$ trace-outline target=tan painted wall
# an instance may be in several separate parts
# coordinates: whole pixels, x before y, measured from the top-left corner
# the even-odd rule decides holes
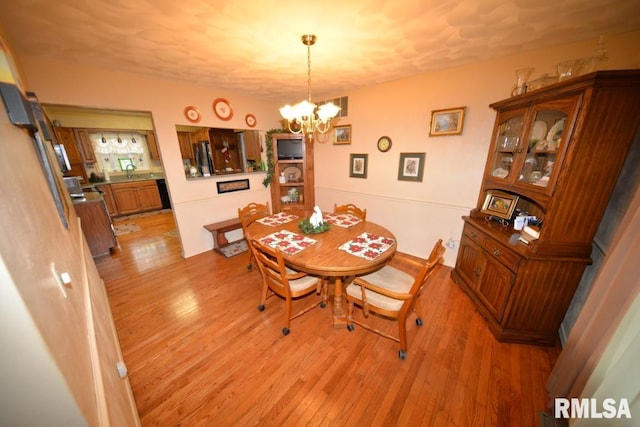
[[[11,124],[3,105],[0,111],[0,221],[2,228],[0,243],[0,303],[1,320],[0,380],[3,397],[0,401],[0,425],[98,425],[104,407],[114,425],[136,425],[137,415],[128,379],[120,379],[115,369],[116,362],[120,360],[119,343],[114,339],[111,316],[105,291],[83,235],[68,194],[62,193],[67,228],[59,217],[32,141],[27,131]],[[72,282],[64,294],[56,281],[56,274],[68,273]],[[57,188],[62,188],[61,174],[58,174]],[[91,351],[94,336],[97,341],[95,353]],[[99,328],[95,334],[88,333],[96,324]],[[53,157],[52,148],[49,144],[49,155]],[[109,396],[108,402],[104,399],[105,393]]]
[[[31,131],[11,124],[3,102],[0,112],[0,220],[3,229],[0,244],[0,382],[2,389],[0,401],[0,425],[48,425],[55,426],[140,425],[128,378],[121,379],[115,367],[122,357],[105,290],[92,258],[70,198],[64,187],[61,172],[47,174],[41,164],[50,165],[55,157],[52,146],[44,141],[39,144]],[[68,286],[62,286],[58,277],[65,272],[70,279]],[[52,194],[59,194],[61,210],[59,216]],[[18,70],[14,71],[17,82],[24,81]],[[0,36],[0,45],[10,52]],[[52,176],[50,187],[45,176]]]
[[[461,216],[467,214],[476,203],[495,115],[489,104],[509,96],[516,79],[514,70],[525,67],[535,67],[533,78],[545,73],[554,73],[556,64],[562,60],[589,55],[595,44],[595,40],[576,44],[560,45],[551,49],[530,52],[391,82],[349,93],[349,117],[340,122],[352,125],[352,145],[318,144],[315,149],[316,181],[316,198],[322,209],[331,208],[334,202],[342,203],[350,201],[368,209],[368,218],[384,225],[394,232],[399,242],[399,250],[424,257],[427,250],[437,238],[454,239],[456,248],[446,252],[446,264],[454,265],[462,227]],[[609,37],[609,55],[608,68],[640,68],[640,33]],[[463,135],[429,137],[431,110],[467,106]],[[426,152],[426,159],[423,183],[397,181],[399,157],[402,152]],[[368,153],[368,179],[349,178],[349,153]],[[393,139],[392,150],[381,154],[376,148],[376,142],[384,134]]]
[[[515,80],[515,69],[527,66],[536,66],[534,77],[554,70],[555,64],[565,59],[589,55],[597,41],[593,40],[518,55],[413,77],[328,97],[349,95],[349,116],[341,122],[352,125],[353,143],[344,147],[318,143],[315,151],[316,179],[316,202],[323,209],[331,209],[334,202],[350,201],[366,207],[371,219],[390,228],[398,237],[400,251],[420,256],[437,237],[455,239],[456,247],[446,252],[446,264],[454,265],[462,223],[460,217],[475,205],[494,116],[487,104],[509,96]],[[262,185],[263,174],[250,174],[251,191],[217,195],[214,179],[188,183],[184,177],[174,125],[188,124],[183,114],[184,106],[193,105],[201,109],[203,126],[244,128],[244,115],[251,112],[258,118],[258,128],[266,130],[280,126],[278,108],[282,102],[256,99],[213,88],[203,88],[104,70],[51,62],[42,62],[35,58],[19,57],[29,87],[36,92],[42,102],[104,108],[151,111],[154,121],[185,258],[211,249],[213,240],[201,225],[236,216],[238,207],[252,201],[269,200],[269,192]],[[640,32],[609,37],[609,68],[640,68]],[[467,106],[463,135],[444,137],[428,137],[430,110],[459,106]],[[422,183],[397,182],[398,159],[401,152],[427,152],[425,175]],[[349,153],[369,153],[369,174],[366,180],[347,177]],[[230,122],[222,122],[213,115],[210,102],[217,97],[226,97],[233,105],[236,114]],[[384,155],[375,149],[375,143],[380,135],[389,135],[393,140],[393,149]]]

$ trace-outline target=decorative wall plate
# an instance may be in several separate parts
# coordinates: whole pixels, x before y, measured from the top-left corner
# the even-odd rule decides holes
[[[187,119],[191,122],[196,123],[200,121],[201,120],[201,116],[199,111],[196,107],[192,106],[187,106],[184,111],[184,113]]]
[[[541,120],[539,120],[534,123],[531,133],[530,138],[531,139],[543,140],[547,134],[547,123]]]
[[[555,141],[559,140],[562,136],[564,129],[566,121],[566,118],[562,118],[553,125],[549,131],[546,138],[548,142]]]
[[[233,116],[233,109],[229,102],[223,98],[218,98],[213,101],[213,109],[216,116],[222,120],[229,121]]]
[[[248,126],[252,128],[256,126],[257,121],[254,115],[252,114],[247,114],[245,117],[245,121]]]
[[[290,166],[281,171],[284,173],[285,179],[289,182],[295,182],[299,181],[300,177],[302,176],[302,172],[298,167],[294,166]]]

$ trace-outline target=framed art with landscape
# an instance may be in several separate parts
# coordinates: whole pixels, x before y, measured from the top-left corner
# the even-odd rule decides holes
[[[433,110],[431,114],[430,136],[436,136],[457,135],[462,133],[464,119],[466,107],[456,107],[458,108],[453,108],[437,110]]]
[[[335,126],[334,131],[334,135],[335,135],[333,144],[336,145],[351,144],[351,125],[341,125],[339,126]]]

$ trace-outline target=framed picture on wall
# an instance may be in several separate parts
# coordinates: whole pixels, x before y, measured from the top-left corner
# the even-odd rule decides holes
[[[339,126],[335,126],[334,131],[334,145],[338,145],[349,144],[351,143],[351,125],[343,125]]]
[[[430,136],[437,136],[456,135],[462,133],[463,126],[466,107],[456,107],[458,108],[453,108],[437,110],[433,110],[431,114]]]
[[[250,188],[250,184],[249,179],[241,179],[241,180],[223,181],[216,182],[218,194],[251,189]]]
[[[350,172],[348,176],[358,178],[367,178],[367,172],[368,154],[350,154]]]
[[[425,157],[425,153],[401,153],[400,158],[398,172],[398,180],[422,182],[423,176]]]

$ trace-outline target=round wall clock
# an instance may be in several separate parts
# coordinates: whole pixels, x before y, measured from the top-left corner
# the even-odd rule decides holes
[[[213,101],[213,108],[214,112],[218,118],[225,121],[230,120],[233,116],[233,110],[231,104],[226,99],[222,98],[218,98]]]
[[[391,149],[392,143],[391,139],[387,136],[383,136],[381,137],[380,137],[377,143],[377,147],[379,151],[383,152],[387,152]]]
[[[184,113],[187,119],[191,122],[195,123],[200,121],[201,120],[201,116],[199,111],[196,107],[192,106],[187,106],[184,111]]]
[[[257,121],[254,115],[252,114],[247,114],[245,118],[245,121],[248,126],[252,128],[256,126]]]

